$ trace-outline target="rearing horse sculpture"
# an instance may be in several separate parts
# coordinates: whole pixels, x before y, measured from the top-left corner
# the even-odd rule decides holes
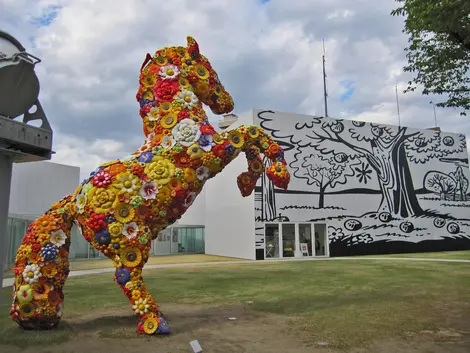
[[[113,261],[116,268],[114,279],[123,290],[139,319],[137,332],[151,334],[163,334],[171,332],[169,326],[146,287],[142,275],[142,270],[149,257],[151,242],[161,231],[181,217],[201,191],[206,181],[217,175],[241,152],[245,153],[249,169],[238,177],[237,182],[243,196],[251,194],[259,177],[265,170],[259,154],[265,155],[273,162],[266,172],[277,187],[286,189],[290,179],[282,149],[257,126],[241,126],[228,132],[217,133],[208,121],[201,103],[208,105],[215,114],[230,113],[234,107],[232,98],[222,85],[210,63],[199,51],[198,43],[189,36],[187,47],[169,47],[158,50],[153,57],[148,54],[141,68],[140,87],[136,97],[140,104],[140,113],[146,138],[144,145],[129,157],[103,164],[78,186],[75,192],[58,202],[30,225],[17,252],[14,270],[16,278],[13,290],[12,319],[25,329],[45,329],[57,326],[62,314],[64,298],[63,287],[69,272],[68,256],[71,230],[74,223],[89,243]]]

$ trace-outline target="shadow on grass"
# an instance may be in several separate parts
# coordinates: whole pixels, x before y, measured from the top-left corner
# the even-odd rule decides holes
[[[28,347],[38,345],[59,344],[68,341],[74,334],[74,327],[66,321],[62,321],[56,328],[49,330],[23,330],[20,326],[13,322],[1,330],[2,334],[0,336],[0,344],[11,345],[19,347]]]

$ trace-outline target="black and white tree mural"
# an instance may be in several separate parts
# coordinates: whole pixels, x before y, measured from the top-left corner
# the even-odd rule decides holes
[[[315,185],[319,191],[319,197],[318,208],[325,208],[325,190],[328,188],[335,188],[336,185],[341,184],[346,184],[348,178],[354,176],[356,172],[352,168],[358,164],[350,165],[348,162],[349,157],[345,153],[341,153],[330,157],[326,157],[320,154],[307,154],[300,149],[295,155],[295,159],[291,166],[294,170],[294,176],[301,179],[305,179],[308,185]]]
[[[312,149],[327,160],[336,159],[346,155],[350,164],[360,160],[367,162],[376,175],[382,196],[376,212],[387,212],[393,215],[405,218],[412,216],[421,216],[425,214],[418,200],[410,171],[410,163],[422,164],[434,159],[457,153],[465,150],[466,146],[465,136],[461,135],[455,140],[455,134],[450,135],[439,131],[426,131],[426,134],[406,127],[388,126],[371,123],[351,121],[350,128],[345,128],[343,120],[318,117],[313,117],[306,122],[299,122],[282,130],[272,128],[269,123],[274,113],[270,111],[265,111],[258,114],[261,121],[261,127],[271,132],[272,136],[279,139],[286,139],[300,150],[312,154]],[[295,156],[300,159],[291,162],[290,166],[295,169],[296,165],[302,164],[302,154]]]

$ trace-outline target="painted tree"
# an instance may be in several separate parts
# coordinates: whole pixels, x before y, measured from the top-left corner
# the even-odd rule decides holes
[[[320,154],[306,154],[300,149],[295,155],[294,162],[290,164],[295,170],[293,175],[298,178],[307,180],[307,184],[317,186],[319,190],[319,200],[318,207],[323,208],[325,204],[325,190],[328,188],[335,188],[336,185],[346,183],[348,177],[354,176],[354,171],[348,163],[349,157],[345,154],[338,154],[335,156],[328,158]]]
[[[401,15],[405,16],[405,25],[403,30],[409,37],[409,46],[405,48],[408,64],[404,68],[405,72],[413,72],[417,75],[410,81],[405,92],[413,91],[419,86],[423,87],[423,95],[436,94],[446,97],[436,106],[463,108],[462,115],[466,115],[464,110],[470,110],[470,78],[469,74],[470,60],[470,30],[469,26],[470,12],[470,1],[466,0],[395,0],[401,5],[391,12],[393,16]]]
[[[423,164],[433,158],[438,158],[464,151],[466,147],[465,135],[451,134],[431,130],[421,131],[404,127],[391,126],[355,121],[317,117],[304,116],[302,122],[283,124],[281,130],[279,120],[275,119],[276,113],[269,111],[263,111],[258,114],[262,127],[278,139],[283,138],[287,139],[293,144],[306,151],[311,148],[328,158],[344,154],[348,155],[350,159],[364,158],[370,165],[376,174],[382,197],[377,211],[386,211],[402,217],[418,216],[424,213],[418,201],[410,170],[409,163]]]

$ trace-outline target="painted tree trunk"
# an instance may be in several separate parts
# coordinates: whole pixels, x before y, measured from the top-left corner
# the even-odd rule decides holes
[[[319,201],[318,208],[324,208],[324,201],[325,191],[326,187],[325,186],[321,186],[320,188],[319,197]]]
[[[415,192],[408,162],[403,144],[401,142],[386,146],[373,143],[374,156],[372,166],[378,175],[378,179],[382,195],[382,199],[379,207],[379,211],[387,211],[395,215],[405,218],[412,216],[418,216],[424,213],[420,205]]]

